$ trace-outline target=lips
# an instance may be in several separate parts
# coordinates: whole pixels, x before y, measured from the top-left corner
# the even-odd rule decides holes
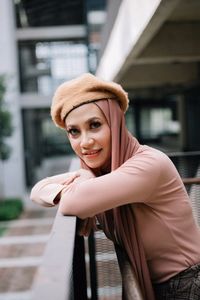
[[[98,150],[93,150],[82,153],[84,156],[92,156],[98,154],[101,150],[102,149]]]

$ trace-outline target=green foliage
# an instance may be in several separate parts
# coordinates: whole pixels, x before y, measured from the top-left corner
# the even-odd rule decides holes
[[[11,220],[16,219],[19,217],[23,210],[23,203],[21,199],[10,198],[12,199],[8,199],[2,200],[0,202],[0,221],[7,221]]]
[[[5,76],[1,75],[0,76],[0,160],[4,160],[8,159],[11,151],[10,147],[6,144],[5,139],[6,138],[10,136],[11,136],[13,130],[11,122],[11,115],[10,113],[6,108],[4,100],[4,96],[6,91],[5,84]]]
[[[3,235],[6,230],[6,228],[4,227],[0,227],[0,237]]]

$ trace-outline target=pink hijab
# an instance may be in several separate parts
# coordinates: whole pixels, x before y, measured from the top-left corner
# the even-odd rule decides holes
[[[154,298],[153,290],[145,257],[143,246],[135,224],[133,211],[131,205],[123,205],[125,206],[118,207],[97,215],[97,218],[108,238],[125,250],[131,265],[133,272],[136,277],[145,300],[153,300]],[[103,112],[106,118],[111,131],[111,165],[110,170],[107,170],[108,173],[116,169],[135,154],[140,146],[138,142],[128,131],[125,124],[124,114],[120,108],[116,100],[107,99],[109,100],[99,100],[94,102]],[[87,170],[88,168],[82,160],[80,165]],[[99,176],[103,175],[100,170],[94,175]]]

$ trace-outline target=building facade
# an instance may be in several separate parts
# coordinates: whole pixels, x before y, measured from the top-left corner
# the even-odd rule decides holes
[[[53,94],[57,86],[64,81],[71,79],[85,72],[95,72],[96,66],[96,55],[99,45],[99,33],[105,17],[105,1],[101,0],[90,1],[76,0],[78,1],[67,0],[58,2],[53,0],[49,1],[3,0],[0,3],[0,30],[1,34],[0,45],[1,52],[0,61],[0,74],[6,75],[6,104],[12,115],[12,123],[14,130],[11,138],[6,139],[12,150],[10,158],[1,164],[1,194],[7,197],[19,197],[23,198],[37,180],[48,174],[50,161],[54,159],[62,166],[58,158],[71,153],[71,149],[67,141],[65,132],[53,126],[50,116],[50,107]]]
[[[53,125],[50,117],[49,110],[53,93],[55,89],[61,82],[73,78],[82,73],[90,71],[107,80],[113,80],[121,84],[128,91],[130,100],[130,108],[127,117],[127,122],[132,133],[143,143],[147,143],[162,149],[167,152],[178,151],[200,151],[200,136],[197,129],[199,125],[200,105],[199,63],[200,57],[200,5],[198,0],[170,0],[105,0],[67,0],[63,1],[45,0],[0,0],[0,48],[1,52],[0,61],[0,74],[7,75],[7,84],[6,103],[12,114],[14,131],[12,137],[7,140],[12,149],[11,158],[0,165],[1,171],[1,193],[8,197],[19,196],[23,198],[25,194],[37,180],[48,174],[50,161],[54,160],[61,167],[58,157],[66,157],[71,151],[64,132]]]

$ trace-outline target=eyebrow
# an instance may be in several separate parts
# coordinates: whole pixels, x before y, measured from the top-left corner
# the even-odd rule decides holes
[[[86,120],[86,123],[91,123],[89,122],[96,120],[101,121],[103,120],[99,117],[96,116],[92,117]],[[71,123],[67,124],[66,123],[66,128],[70,127],[70,128],[79,126],[75,124],[69,124]]]

